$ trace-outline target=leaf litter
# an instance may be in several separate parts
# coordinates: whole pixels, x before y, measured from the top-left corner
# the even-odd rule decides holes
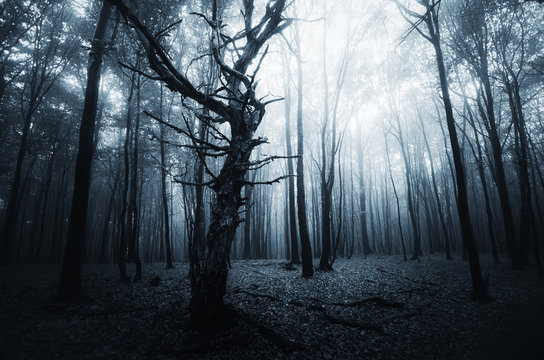
[[[470,276],[467,263],[461,260],[445,261],[441,255],[429,255],[418,261],[403,262],[398,256],[370,256],[366,258],[338,259],[333,271],[316,271],[312,278],[302,279],[300,266],[276,260],[232,260],[225,301],[233,311],[232,325],[214,333],[204,333],[187,327],[190,287],[187,264],[177,263],[174,270],[166,270],[162,263],[144,265],[142,282],[120,283],[116,265],[85,265],[83,282],[87,297],[77,303],[57,301],[55,297],[60,265],[16,265],[0,268],[0,359],[68,359],[72,358],[95,359],[296,359],[303,358],[336,359],[430,359],[439,358],[472,359],[540,359],[544,351],[541,339],[544,335],[544,282],[530,271],[512,272],[507,264],[494,265],[490,257],[482,256],[482,269],[489,277],[490,303],[470,300]]]

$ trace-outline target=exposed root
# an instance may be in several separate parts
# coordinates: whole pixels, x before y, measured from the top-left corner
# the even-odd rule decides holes
[[[310,301],[319,303],[323,305],[330,306],[352,307],[356,307],[364,305],[368,303],[374,303],[380,306],[390,308],[395,308],[399,309],[404,308],[404,304],[386,299],[378,296],[374,296],[350,302],[326,302],[320,299],[316,298],[306,298]],[[253,297],[260,298],[266,298],[275,301],[289,304],[299,306],[311,307],[311,304],[305,304],[299,300],[293,300],[285,301],[279,298],[272,295],[266,294],[253,293],[246,290],[235,290],[230,293],[240,293],[249,295]]]
[[[406,276],[391,272],[381,268],[377,268],[375,269],[383,273],[392,275],[393,276],[398,278],[402,278],[412,282],[417,283],[434,286],[440,286],[440,284],[439,283],[427,282],[422,280],[414,279],[411,278]]]
[[[374,303],[380,306],[390,308],[395,308],[399,309],[404,308],[404,304],[386,299],[381,297],[373,296],[375,297],[370,297],[355,301],[342,303],[343,302],[331,303],[327,303],[325,304],[330,305],[348,307],[355,307],[363,305],[369,303]]]
[[[398,319],[407,319],[418,315],[419,313],[420,312],[410,311],[409,312],[405,312],[398,314],[391,315],[386,317],[382,318],[382,322],[387,322]]]
[[[341,318],[331,314],[322,307],[312,307],[316,310],[320,311],[325,317],[329,322],[358,329],[368,331],[373,331],[384,335],[386,334],[383,328],[379,325],[374,323],[366,322],[362,322]]]
[[[381,297],[372,297],[350,302],[343,302],[329,303],[316,298],[307,299],[315,304],[308,304],[298,300],[293,300],[285,301],[277,297],[267,294],[254,293],[244,290],[237,290],[231,292],[245,294],[257,298],[265,298],[274,301],[299,307],[303,307],[309,310],[315,310],[321,312],[328,321],[337,324],[351,327],[367,331],[373,331],[385,335],[383,327],[375,323],[362,322],[341,318],[331,314],[324,308],[326,306],[357,307],[369,303],[374,303],[381,306],[391,308],[400,309],[404,308],[404,304],[393,301],[387,300]],[[259,323],[254,323],[254,321],[246,317],[243,319],[250,323],[255,327],[259,329],[263,336],[268,337],[282,343],[286,341],[291,341],[276,333],[272,330],[265,327],[261,329]],[[414,312],[404,312],[406,313],[392,315],[383,319],[384,322],[400,318],[408,318],[418,314]],[[276,339],[277,335],[281,338]],[[316,302],[321,305],[315,305]]]
[[[253,319],[244,313],[238,310],[237,314],[242,320],[249,324],[253,327],[257,329],[262,336],[282,349],[299,350],[304,350],[307,348],[306,344],[289,339],[280,333],[272,329]]]
[[[281,269],[288,271],[292,271],[297,270],[297,269],[292,262],[288,262],[286,263],[281,263],[279,267]]]

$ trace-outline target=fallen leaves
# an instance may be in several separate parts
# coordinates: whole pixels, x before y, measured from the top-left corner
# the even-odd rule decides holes
[[[528,355],[542,335],[544,320],[544,284],[530,272],[516,273],[510,271],[508,265],[493,265],[491,258],[482,257],[482,268],[490,277],[490,292],[495,301],[484,303],[471,301],[468,267],[462,260],[446,261],[440,256],[426,256],[419,262],[401,262],[398,257],[371,256],[367,258],[337,259],[334,271],[316,272],[314,277],[302,280],[300,265],[288,266],[284,262],[268,260],[232,261],[225,302],[236,310],[233,327],[215,334],[206,334],[188,329],[185,325],[190,294],[187,264],[177,264],[174,270],[164,270],[164,264],[144,264],[144,280],[120,284],[116,265],[90,265],[85,267],[84,286],[88,296],[81,303],[59,303],[55,299],[59,267],[52,265],[32,265],[0,268],[0,357],[8,359],[51,358],[125,359],[168,358],[222,359],[241,358],[343,358],[507,358],[521,346]]]

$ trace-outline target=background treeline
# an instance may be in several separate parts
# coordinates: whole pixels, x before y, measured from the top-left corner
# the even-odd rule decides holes
[[[303,149],[305,203],[295,201],[301,190],[293,177],[271,185],[245,187],[244,222],[238,227],[231,258],[286,258],[298,263],[300,210],[306,216],[313,257],[320,257],[322,268],[332,267],[335,258],[371,253],[402,254],[409,259],[436,252],[464,254],[457,211],[455,177],[432,44],[426,41],[424,28],[410,17],[410,11],[426,12],[416,2],[398,7],[393,2],[323,1],[295,1],[285,16],[312,21],[297,21],[273,40],[259,72],[259,95],[282,96],[284,101],[271,103],[258,134],[270,141],[252,154],[255,161],[273,155],[295,156]],[[466,176],[471,219],[479,251],[492,252],[496,261],[506,261],[506,253],[517,267],[538,260],[544,232],[544,128],[544,8],[535,2],[454,0],[440,3],[439,21],[441,43]],[[222,167],[222,157],[199,153],[187,133],[211,143],[230,130],[222,124],[215,130],[199,119],[201,107],[164,87],[148,69],[144,50],[124,19],[115,12],[109,32],[97,115],[85,258],[86,262],[117,263],[122,239],[128,239],[143,262],[167,261],[167,252],[175,262],[189,259],[189,239],[197,239],[203,250],[213,192],[206,187],[191,185],[205,182]],[[68,224],[89,48],[101,1],[22,1],[6,0],[0,4],[0,189],[2,260],[6,262],[60,262]],[[139,13],[147,27],[164,37],[175,62],[200,89],[214,89],[221,80],[215,72],[210,53],[209,24],[191,12],[207,13],[209,1],[160,1],[139,1]],[[297,171],[296,159],[278,159],[249,173],[250,182],[265,182]],[[236,1],[219,2],[225,18],[238,16]],[[165,125],[148,113],[174,126]]]

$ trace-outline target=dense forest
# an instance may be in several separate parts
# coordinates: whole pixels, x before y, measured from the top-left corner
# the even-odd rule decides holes
[[[135,350],[142,339],[128,351],[118,344],[130,342],[123,336],[101,353],[87,353],[91,358],[195,356],[206,357],[296,358],[381,357],[391,343],[382,339],[413,320],[411,331],[429,339],[443,339],[418,354],[422,339],[409,339],[391,351],[390,358],[533,357],[537,339],[544,330],[521,321],[543,319],[544,177],[544,7],[541,1],[499,0],[288,0],[102,0],[0,0],[0,278],[3,314],[0,349],[11,358],[39,357],[40,344],[23,351],[10,345],[28,323],[58,322],[52,328],[32,330],[26,341],[31,344],[51,329],[69,334],[67,318],[79,320],[76,327],[92,338],[105,317],[126,316],[128,321],[153,318],[148,325],[123,323],[125,327],[154,328],[163,343],[155,349]],[[327,353],[316,353],[314,332],[352,339]],[[499,346],[510,334],[486,335],[484,330],[497,319],[518,332],[504,353]],[[451,333],[417,317],[449,323],[447,308],[470,319],[453,323]],[[81,353],[60,347],[44,352],[46,358],[72,358]],[[166,346],[171,327],[186,329]],[[463,349],[447,350],[448,338],[464,344]],[[477,341],[497,353],[477,353]],[[365,313],[372,315],[370,322],[355,318]],[[241,339],[260,345],[250,349]],[[171,325],[156,330],[160,320]],[[103,319],[88,325],[87,317]]]

